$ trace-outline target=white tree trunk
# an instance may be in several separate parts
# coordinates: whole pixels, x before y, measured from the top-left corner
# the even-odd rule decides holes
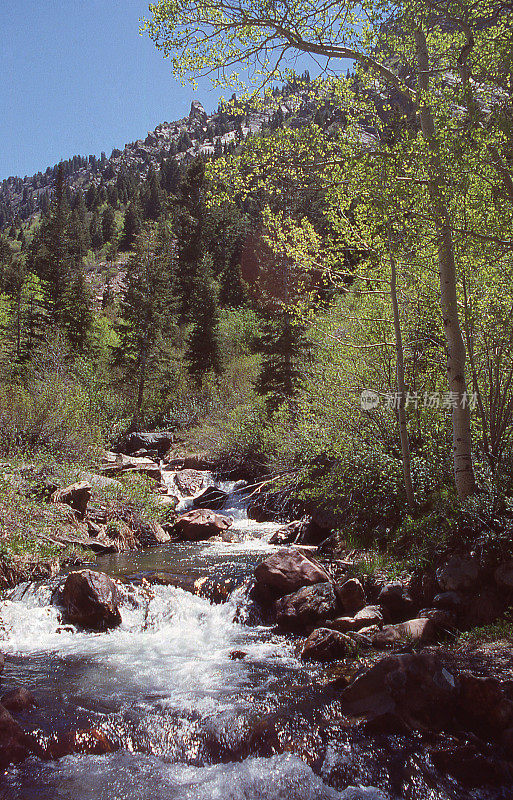
[[[466,350],[460,326],[457,299],[456,268],[450,215],[445,203],[443,189],[445,182],[443,166],[440,158],[434,119],[429,103],[423,97],[429,89],[429,62],[426,38],[423,29],[417,29],[415,35],[420,103],[420,119],[422,132],[429,149],[430,156],[427,166],[429,174],[429,190],[432,212],[437,232],[441,303],[447,352],[447,368],[448,388],[454,403],[452,410],[453,436],[453,457],[455,481],[458,498],[463,500],[475,491],[475,480],[472,462],[472,451],[470,413],[465,376]]]

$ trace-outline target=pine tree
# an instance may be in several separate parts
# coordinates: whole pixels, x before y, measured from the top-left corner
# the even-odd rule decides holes
[[[145,215],[147,219],[155,221],[159,219],[162,209],[158,177],[153,164],[150,164],[146,180],[146,183],[143,189],[144,205]]]
[[[81,267],[75,267],[70,283],[65,292],[61,320],[61,324],[65,331],[74,350],[81,352],[85,352],[88,336],[92,323],[91,294]]]
[[[144,404],[145,389],[149,376],[158,372],[160,347],[164,339],[171,332],[174,312],[172,272],[170,262],[170,244],[167,229],[162,225],[149,224],[136,239],[134,252],[127,266],[125,285],[121,305],[121,315],[118,325],[120,344],[115,353],[115,364],[122,369],[123,381],[134,380],[136,388],[136,397],[131,426],[134,431],[140,422]]]
[[[124,223],[121,240],[121,246],[123,250],[129,250],[133,247],[136,236],[140,234],[142,222],[141,224],[139,203],[135,200],[132,200],[129,204],[125,213]]]
[[[89,228],[91,245],[94,249],[99,249],[104,245],[102,226],[100,217],[98,212],[96,208],[92,212]]]
[[[217,375],[221,372],[221,361],[218,337],[218,317],[216,288],[212,278],[211,269],[212,262],[210,256],[205,256],[200,269],[201,277],[197,278],[194,294],[195,302],[194,324],[188,338],[184,357],[189,373],[200,386],[204,378],[210,371]]]
[[[304,328],[292,318],[291,314],[284,310],[280,316],[268,318],[259,342],[258,348],[263,355],[263,359],[259,376],[255,388],[258,394],[265,398],[266,405],[269,415],[277,410],[283,403],[287,403],[290,413],[295,414],[295,401],[301,387],[303,378],[303,372],[301,368],[310,345],[304,334]]]
[[[116,231],[115,218],[115,212],[111,205],[107,205],[102,214],[101,221],[102,238],[104,243],[110,242],[114,237]]]

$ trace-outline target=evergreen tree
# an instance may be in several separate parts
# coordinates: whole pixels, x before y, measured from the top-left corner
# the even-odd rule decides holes
[[[104,243],[111,242],[114,237],[116,231],[115,216],[115,212],[111,205],[107,205],[102,214],[101,221],[102,238]]]
[[[91,294],[89,287],[86,282],[82,268],[76,267],[73,271],[73,275],[65,293],[61,318],[61,323],[74,350],[82,352],[86,349],[87,339],[92,323]]]
[[[268,318],[262,334],[258,343],[258,349],[264,355],[259,376],[255,387],[258,394],[265,398],[266,405],[269,415],[277,410],[283,403],[287,403],[289,409],[294,415],[295,407],[295,400],[299,393],[303,379],[303,372],[301,365],[309,348],[309,343],[305,336],[303,327],[293,319],[290,313],[284,311],[280,316]]]
[[[99,249],[104,245],[102,226],[100,217],[97,209],[95,208],[92,213],[90,222],[89,227],[91,246],[95,249]]]
[[[125,213],[124,223],[121,240],[121,246],[123,250],[130,250],[133,246],[136,236],[140,233],[142,224],[141,222],[139,205],[136,200],[132,200],[129,204]]]
[[[124,290],[121,305],[121,317],[118,324],[120,343],[115,352],[115,364],[122,369],[123,381],[130,380],[135,381],[136,395],[131,428],[136,429],[139,424],[143,410],[145,390],[149,376],[158,372],[160,351],[163,342],[172,329],[174,309],[172,288],[173,284],[170,260],[170,244],[167,229],[162,225],[150,224],[144,228],[136,239],[134,252],[128,264]]]
[[[194,294],[195,302],[194,324],[188,338],[184,357],[189,373],[199,386],[203,379],[208,372],[221,373],[221,361],[218,337],[218,317],[216,289],[211,272],[211,256],[205,256],[201,265],[200,273],[201,277],[197,278]]]
[[[157,221],[161,213],[162,209],[158,177],[153,164],[150,164],[145,185],[143,189],[144,207],[146,219]]]

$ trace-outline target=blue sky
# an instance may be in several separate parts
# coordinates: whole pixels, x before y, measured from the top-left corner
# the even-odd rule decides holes
[[[147,14],[148,3],[144,0],[0,0],[0,179],[13,175],[30,175],[73,155],[99,154],[103,150],[109,155],[113,148],[142,137],[162,121],[178,119],[188,114],[192,98],[199,99],[208,111],[214,108],[221,93],[212,89],[209,81],[204,81],[195,93],[191,86],[183,87],[172,76],[170,67],[148,38],[139,36],[139,18]]]

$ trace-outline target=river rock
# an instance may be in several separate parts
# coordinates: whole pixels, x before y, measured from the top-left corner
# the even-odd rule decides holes
[[[192,505],[193,508],[206,508],[214,510],[219,510],[223,508],[226,503],[228,497],[228,493],[211,485],[205,489],[193,500]]]
[[[466,716],[478,721],[485,726],[486,730],[495,734],[499,730],[503,731],[513,725],[513,703],[505,694],[499,680],[492,677],[480,677],[466,671],[459,676],[460,688],[459,704]]]
[[[290,594],[305,586],[309,586],[329,581],[329,577],[319,564],[295,549],[283,549],[272,555],[255,568],[255,577],[257,585],[270,588],[280,595]]]
[[[171,536],[159,523],[154,520],[145,520],[137,518],[132,520],[132,528],[136,536],[137,542],[140,547],[153,547],[170,541]]]
[[[28,751],[26,739],[24,731],[11,715],[7,709],[0,705],[0,770],[11,764],[19,763],[27,757]]]
[[[23,687],[18,687],[6,693],[0,698],[0,702],[6,710],[12,713],[20,712],[26,710],[36,707],[38,703],[33,694],[28,690]]]
[[[3,653],[0,653],[0,674],[3,670],[5,665],[5,657]]]
[[[84,518],[91,495],[92,487],[91,483],[87,481],[81,481],[81,482],[73,484],[65,488],[57,490],[51,497],[52,502],[57,503],[63,503],[70,506],[79,514],[80,518]]]
[[[378,600],[378,604],[385,607],[389,612],[393,620],[401,621],[408,618],[411,613],[413,606],[413,601],[404,585],[401,581],[395,581],[384,586],[379,593]]]
[[[310,626],[334,616],[336,612],[336,597],[331,583],[327,582],[301,588],[296,592],[285,596],[276,601],[275,609],[278,624],[284,628],[298,629]]]
[[[306,641],[300,657],[304,660],[327,661],[338,660],[355,653],[356,649],[356,644],[350,637],[336,630],[325,628],[320,628],[313,631]]]
[[[513,591],[513,560],[509,560],[501,565],[495,570],[494,577],[498,586],[509,591]]]
[[[205,473],[201,471],[192,469],[185,469],[176,473],[174,479],[175,484],[183,496],[192,496],[205,487]]]
[[[144,457],[127,456],[121,453],[105,452],[101,466],[101,472],[109,477],[122,476],[129,474],[140,474],[146,477],[153,483],[161,484],[162,478],[162,474],[160,466],[153,459]]]
[[[439,629],[449,631],[453,629],[455,625],[455,616],[451,611],[435,608],[430,609],[422,609],[418,614],[418,618],[424,618],[428,619]]]
[[[397,715],[411,726],[424,725],[428,722],[437,727],[443,726],[452,716],[457,698],[458,690],[457,682],[453,676],[434,655],[421,653],[390,656],[382,659],[357,678],[342,692],[340,697],[343,713],[355,716],[362,716],[373,719],[387,715]]]
[[[35,751],[38,756],[45,760],[54,760],[62,758],[66,756],[75,754],[88,755],[104,755],[115,752],[120,747],[108,739],[106,735],[97,729],[88,729],[72,732],[56,733],[49,737],[45,743],[40,745]]]
[[[174,434],[169,431],[164,431],[160,432],[136,432],[130,433],[120,439],[114,448],[116,452],[128,455],[132,455],[141,450],[157,451],[159,457],[164,458],[174,441]]]
[[[304,520],[296,520],[284,526],[275,532],[269,541],[270,544],[281,545],[293,543],[297,541],[304,525]]]
[[[480,569],[477,559],[467,556],[460,556],[456,555],[451,557],[445,565],[436,570],[436,578],[440,587],[443,592],[452,591],[460,591],[473,587],[478,580]]]
[[[352,616],[363,608],[366,601],[364,589],[360,581],[354,578],[344,580],[340,583],[335,584],[335,589],[337,597],[344,611],[347,616]]]
[[[436,608],[442,609],[458,613],[461,609],[463,605],[463,598],[459,593],[451,591],[452,592],[444,592],[435,596],[433,600],[433,606]]]
[[[496,758],[484,755],[474,744],[467,743],[438,749],[431,753],[431,758],[436,767],[443,773],[452,776],[460,784],[468,788],[476,788],[488,785],[511,784],[511,765]]]
[[[206,509],[198,509],[189,512],[179,517],[174,526],[174,533],[178,535],[181,539],[188,541],[199,541],[204,540],[216,535],[220,535],[232,525],[232,521],[230,518],[217,514],[210,510]]]
[[[105,630],[115,627],[120,624],[121,620],[119,609],[120,597],[117,586],[107,575],[86,569],[81,571],[73,572],[68,575],[60,595],[60,600],[66,620],[81,627],[93,630]]]
[[[380,648],[384,648],[398,644],[424,644],[433,641],[436,636],[436,627],[430,620],[426,618],[415,619],[393,625],[386,625],[373,639],[373,646]]]

